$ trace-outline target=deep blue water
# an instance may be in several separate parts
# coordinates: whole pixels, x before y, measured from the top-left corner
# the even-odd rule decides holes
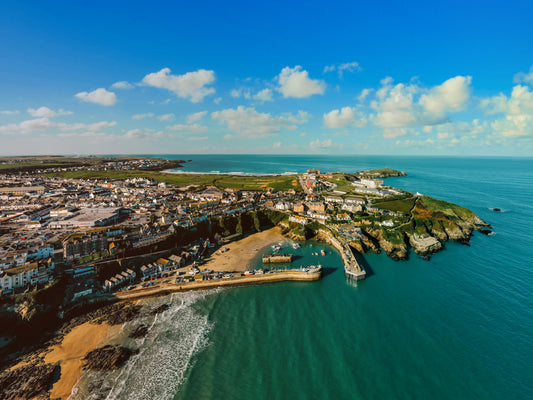
[[[373,274],[355,286],[345,281],[340,257],[334,250],[321,243],[308,243],[299,250],[301,264],[321,263],[330,271],[321,281],[309,283],[282,283],[209,292],[190,300],[188,310],[204,322],[186,334],[162,327],[152,343],[165,343],[171,361],[153,366],[152,374],[166,374],[178,360],[182,360],[180,343],[196,335],[203,340],[192,341],[188,361],[166,388],[154,386],[151,396],[181,399],[533,399],[533,272],[531,251],[533,246],[533,159],[429,157],[293,156],[187,156],[168,157],[193,159],[183,170],[198,172],[210,171],[256,173],[302,172],[309,168],[349,172],[371,168],[388,167],[406,171],[409,177],[389,178],[387,184],[411,191],[416,191],[468,207],[493,226],[496,234],[487,236],[476,233],[468,246],[447,242],[446,249],[426,261],[413,254],[408,261],[395,262],[383,254],[369,254],[365,256]],[[322,247],[328,250],[327,256],[318,258],[312,254]],[[180,306],[173,318],[179,326]],[[501,208],[505,212],[490,211],[491,206]]]

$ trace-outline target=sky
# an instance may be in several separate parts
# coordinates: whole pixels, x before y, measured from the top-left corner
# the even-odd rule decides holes
[[[529,1],[420,1],[277,1],[259,2],[246,1],[203,2],[92,1],[0,2],[0,155],[71,154],[333,154],[533,156],[533,3]]]

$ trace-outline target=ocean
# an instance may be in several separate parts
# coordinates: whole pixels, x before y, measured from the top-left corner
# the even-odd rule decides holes
[[[173,303],[169,310],[144,322],[152,326],[148,337],[130,343],[141,347],[140,355],[134,357],[117,373],[92,376],[106,391],[102,398],[115,399],[503,399],[533,399],[533,269],[531,260],[533,219],[533,158],[398,157],[358,156],[173,155],[168,157],[194,160],[183,168],[184,172],[209,172],[255,174],[303,172],[309,168],[347,172],[384,167],[406,171],[409,176],[386,179],[388,185],[440,198],[469,208],[494,227],[494,234],[487,236],[475,232],[469,246],[448,242],[445,249],[427,261],[412,253],[408,261],[394,262],[383,253],[364,255],[370,272],[366,280],[355,283],[345,280],[340,255],[327,244],[309,241],[296,251],[296,265],[322,264],[327,270],[323,280],[308,283],[292,282],[182,294],[149,301]],[[92,398],[81,390],[73,398]],[[321,250],[326,249],[326,257],[313,255]],[[503,212],[491,211],[495,206]]]

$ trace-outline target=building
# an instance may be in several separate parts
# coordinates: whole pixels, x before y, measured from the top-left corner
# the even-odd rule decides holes
[[[360,197],[350,196],[345,198],[345,203],[349,205],[356,204],[363,204],[365,203],[365,199]]]
[[[335,203],[340,204],[344,203],[344,199],[341,197],[340,196],[328,195],[329,196],[325,196],[324,199],[326,203]]]
[[[80,236],[76,236],[63,240],[63,256],[66,260],[70,260],[74,258],[84,257],[95,253],[99,253],[108,250],[108,241],[106,236],[94,235],[84,235]]]
[[[321,202],[309,202],[311,203],[307,203],[307,208],[308,206],[309,211],[323,213],[326,211],[325,204]]]
[[[8,269],[1,274],[0,281],[3,294],[10,293],[15,289],[25,287],[29,285],[34,285],[38,283],[43,284],[49,282],[52,278],[52,272],[54,265],[50,258],[48,261],[36,262]]]
[[[45,186],[24,186],[22,187],[0,187],[0,194],[20,195],[21,196],[26,194],[27,193],[31,193],[44,194],[45,190]]]
[[[300,224],[305,225],[309,223],[309,219],[305,217],[295,215],[291,215],[289,218],[289,221],[292,222]]]
[[[85,208],[80,210],[79,213],[70,218],[52,222],[50,224],[50,228],[80,228],[84,227],[86,228],[110,225],[117,222],[120,218],[120,214],[121,208],[113,207],[108,208],[104,207],[98,207],[96,208]]]

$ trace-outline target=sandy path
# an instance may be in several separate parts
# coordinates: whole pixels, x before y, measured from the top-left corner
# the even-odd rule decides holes
[[[206,264],[202,265],[201,269],[205,268],[216,271],[243,271],[247,270],[252,259],[263,252],[264,248],[287,239],[282,235],[280,227],[275,227],[271,229],[250,235],[242,239],[223,246],[230,250],[220,254],[216,252],[208,258]]]
[[[45,357],[45,363],[51,363],[60,362],[61,372],[60,378],[54,385],[50,394],[51,398],[67,399],[70,395],[73,388],[83,374],[82,367],[82,360],[88,352],[104,345],[108,340],[112,336],[120,330],[121,325],[111,326],[107,324],[93,324],[87,322],[72,329],[63,339],[60,344],[53,346],[51,350]]]

